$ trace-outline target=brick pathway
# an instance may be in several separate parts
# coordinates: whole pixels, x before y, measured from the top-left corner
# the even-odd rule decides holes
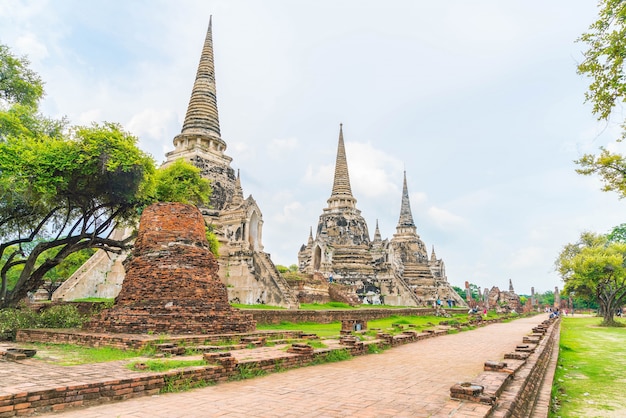
[[[486,360],[502,360],[504,353],[510,352],[532,328],[546,319],[545,314],[501,324],[494,324],[471,331],[439,337],[397,347],[380,354],[357,357],[348,361],[303,368],[238,382],[230,382],[186,392],[133,399],[126,401],[41,416],[54,417],[305,417],[427,417],[435,415],[449,399],[449,389],[454,383],[470,380],[479,374]],[[45,378],[45,371],[40,371]]]

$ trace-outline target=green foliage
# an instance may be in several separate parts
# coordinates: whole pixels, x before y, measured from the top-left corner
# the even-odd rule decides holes
[[[626,363],[626,345],[624,345],[624,328],[597,327],[598,318],[588,317],[563,317],[561,324],[559,357],[552,388],[551,417],[606,416],[621,416],[626,407],[621,381]]]
[[[253,364],[239,363],[237,366],[237,373],[231,376],[230,380],[236,381],[241,380],[262,376],[268,373],[264,370],[259,368],[257,365]]]
[[[622,306],[626,300],[626,243],[608,240],[607,236],[584,232],[577,243],[565,245],[556,262],[556,267],[565,282],[564,294],[574,293],[580,296],[593,297],[600,304],[604,319],[603,324],[610,326],[615,325],[614,316],[616,310]]]
[[[184,377],[184,375],[181,371],[181,373],[172,375],[164,376],[164,386],[161,388],[160,393],[174,393],[186,391],[192,389],[201,388],[209,386],[215,385],[215,381],[205,380],[196,380],[189,378]]]
[[[318,340],[309,340],[305,343],[308,345],[314,348],[327,348],[327,345],[322,342]]]
[[[207,363],[203,360],[178,360],[164,359],[166,360],[154,359],[156,360],[137,361],[127,364],[126,367],[131,370],[137,371],[138,370],[148,372],[159,372],[188,367],[206,366]]]
[[[211,191],[210,185],[208,180],[201,177],[201,170],[192,164],[181,158],[168,165],[157,170],[156,175],[156,200],[163,202],[178,202],[186,204],[193,204],[199,206],[203,206],[208,204]]]
[[[460,287],[456,286],[452,286],[453,290],[465,301],[467,302],[466,298],[466,294],[465,290]]]
[[[31,328],[68,328],[79,327],[85,322],[86,318],[78,312],[76,306],[72,305],[56,305],[48,308],[38,313],[26,307],[0,309],[0,340],[14,340],[17,330]]]
[[[599,19],[589,27],[589,31],[582,35],[579,40],[587,45],[588,49],[584,53],[584,60],[578,65],[578,73],[589,77],[592,81],[585,96],[586,100],[593,104],[593,113],[601,120],[608,120],[614,108],[624,102],[626,91],[626,75],[624,71],[624,59],[626,55],[626,3],[620,0],[599,0]]]
[[[37,327],[40,328],[71,328],[80,327],[87,319],[84,315],[80,314],[76,306],[72,304],[63,304],[61,305],[55,305],[43,310],[39,316]]]
[[[270,310],[283,310],[287,308],[285,308],[277,306],[262,304],[247,305],[245,304],[231,303],[231,307],[232,306],[239,309],[249,309]]]
[[[584,53],[584,60],[578,65],[578,73],[590,78],[591,82],[585,96],[585,100],[593,105],[592,112],[597,116],[598,120],[609,120],[616,106],[621,110],[626,99],[626,75],[624,71],[624,59],[626,55],[626,3],[620,0],[599,0],[599,17],[578,40],[586,44],[587,49]],[[626,196],[626,161],[622,155],[613,153],[602,147],[599,156],[587,154],[575,162],[582,167],[576,171],[584,175],[598,174],[604,182],[603,191],[616,191],[622,198]],[[622,121],[622,132],[620,140],[626,138],[626,124]]]
[[[626,223],[623,223],[613,228],[609,234],[607,235],[607,239],[611,242],[620,242],[625,243],[626,241]]]
[[[31,310],[26,308],[20,309],[16,308],[0,309],[0,340],[14,340],[16,335],[17,330],[22,329],[32,328],[36,327],[37,321],[38,321],[37,314]]]
[[[35,343],[33,345],[37,350],[36,358],[54,363],[55,365],[68,366],[83,364],[98,363],[128,359],[140,356],[138,351],[132,350],[123,350],[111,347],[89,347],[70,344]]]
[[[344,349],[334,350],[327,352],[329,353],[319,355],[315,357],[311,364],[315,365],[343,361],[348,360],[353,357],[348,350]]]
[[[298,271],[298,266],[299,265],[294,264],[290,265],[288,269],[290,270],[288,271],[294,273]]]
[[[7,46],[0,44],[0,100],[13,104],[21,104],[25,106],[35,106],[44,94],[43,89],[43,83],[39,76],[29,68],[29,62],[26,58],[14,56]]]
[[[124,131],[118,124],[106,123],[68,128],[66,121],[48,119],[38,113],[38,101],[43,96],[42,82],[28,67],[26,59],[14,58],[5,45],[0,45],[0,100],[4,101],[0,109],[0,306],[15,306],[28,292],[41,286],[46,276],[52,281],[65,273],[52,271],[56,266],[60,270],[66,269],[59,264],[72,254],[90,248],[102,248],[112,251],[127,249],[132,238],[120,241],[107,238],[115,224],[135,222],[141,208],[154,200],[154,160],[137,148],[137,138]],[[8,284],[13,288],[8,292]]]
[[[45,279],[53,282],[62,281],[68,278],[77,270],[94,254],[96,250],[92,248],[88,248],[72,253],[65,257],[62,262],[48,271],[44,276]],[[40,257],[38,261],[44,262],[47,254],[43,253]]]
[[[278,272],[282,274],[283,273],[285,273],[289,271],[289,268],[285,266],[277,264],[276,266],[275,266]]]
[[[545,292],[536,294],[537,301],[539,305],[546,306],[553,306],[554,304],[555,296],[553,291],[547,291]]]
[[[219,240],[212,227],[213,226],[207,226],[206,229],[206,237],[209,244],[209,247],[211,251],[216,258],[219,257],[219,252],[220,244]]]

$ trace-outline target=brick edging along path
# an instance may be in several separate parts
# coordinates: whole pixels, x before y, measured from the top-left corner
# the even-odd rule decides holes
[[[127,399],[132,397],[150,394],[155,394],[165,383],[166,377],[183,379],[193,379],[195,375],[200,378],[202,374],[206,378],[217,381],[227,379],[223,373],[219,374],[218,369],[226,369],[226,367],[211,366],[192,369],[182,374],[176,372],[157,374],[153,374],[137,376],[137,374],[127,370],[125,372],[133,376],[133,378],[125,378],[109,379],[104,383],[101,378],[99,382],[83,382],[81,386],[76,384],[81,382],[67,382],[72,384],[67,384],[64,390],[57,390],[61,388],[55,388],[53,392],[35,394],[36,384],[30,392],[30,403],[27,395],[25,399],[14,396],[21,394],[13,393],[13,399],[24,401],[18,404],[12,403],[14,405],[19,405],[20,409],[6,410],[0,416],[10,416],[18,414],[24,414],[31,413],[35,410],[43,412],[47,410],[60,409],[65,409],[70,407],[95,404],[101,402],[108,402],[116,400]],[[234,356],[238,358],[239,364],[246,364],[249,366],[256,361],[257,367],[266,368],[271,371],[276,369],[275,363],[271,361],[272,355],[268,353],[264,359],[262,355],[258,360],[246,360],[243,356],[250,357],[250,353],[256,350],[243,350],[247,353],[237,353],[233,352]],[[304,356],[290,355],[281,351],[283,357],[273,356],[282,362],[280,369],[287,368],[289,361],[293,361],[294,366],[298,367],[299,363],[306,363],[311,361]],[[452,335],[447,335],[434,340],[455,340],[472,338],[471,335],[477,333],[481,333],[485,330],[488,330],[493,327],[490,327],[479,330]],[[384,359],[391,359],[395,357],[396,350],[405,349],[401,347],[386,352],[381,356],[367,356],[368,362],[370,358],[373,362],[377,363]],[[501,328],[505,330],[508,328],[518,328],[512,324],[526,321],[537,322],[541,322],[543,318],[527,318],[514,321],[509,324],[493,325]],[[59,397],[55,398],[61,403],[42,405],[34,406],[32,402],[45,401],[52,402],[53,397],[53,393],[61,394],[63,392],[67,392],[65,397]],[[462,347],[455,347],[454,350],[458,362],[464,361],[463,358],[467,355],[466,348]],[[377,366],[373,365],[373,373],[383,376],[387,373],[385,366],[381,369]],[[179,415],[162,414],[156,409],[153,416],[195,416],[187,413],[182,415],[178,409]],[[350,365],[354,363],[357,359],[351,361],[339,363],[334,363],[332,366],[344,368],[343,363]],[[281,379],[286,377],[292,373],[300,373],[304,368],[274,377]],[[455,379],[449,384],[447,384],[443,400],[449,399],[447,392],[451,384],[456,383]],[[413,347],[417,349],[428,342],[424,341],[419,344],[413,344],[403,347]],[[97,368],[106,366],[93,366],[92,375],[98,375]],[[224,385],[218,385],[218,387],[224,386],[233,387],[234,381]],[[6,406],[8,400],[5,395],[2,399],[2,403]],[[150,416],[148,415],[130,415],[120,414],[123,416]],[[156,398],[151,398],[144,401],[150,403]],[[112,370],[108,370],[107,375],[113,377],[111,374]],[[323,355],[322,349],[317,355]],[[259,415],[252,414],[252,416],[267,416],[265,415]],[[206,389],[192,391],[195,393]],[[410,341],[405,337],[401,337],[408,342]],[[248,382],[255,382],[260,379],[256,379]],[[29,393],[21,392],[23,396]],[[484,350],[479,350],[478,355]],[[439,408],[443,405],[440,401]],[[351,348],[353,351],[359,348]],[[126,405],[128,401],[121,404]],[[106,414],[99,416],[110,416]],[[67,370],[72,368],[62,368]],[[325,373],[320,369],[320,373]],[[45,375],[45,371],[40,371]],[[82,412],[89,411],[83,409]],[[529,329],[524,330],[528,333]],[[443,379],[447,376],[441,376]],[[88,385],[83,388],[82,385]],[[487,359],[483,358],[482,362]],[[122,367],[118,365],[118,369]],[[90,376],[94,378],[98,376]],[[35,399],[38,396],[42,397]],[[428,341],[435,341],[431,339]],[[418,393],[417,398],[420,397]]]

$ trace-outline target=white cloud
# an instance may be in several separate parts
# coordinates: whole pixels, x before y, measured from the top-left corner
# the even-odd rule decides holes
[[[294,136],[289,138],[281,139],[275,139],[271,140],[267,147],[270,157],[276,157],[286,151],[291,151],[297,148],[298,144],[298,140]]]
[[[546,252],[544,248],[533,246],[518,249],[512,256],[509,265],[510,269],[523,269],[539,265],[544,266],[549,263],[546,261],[545,256]]]
[[[467,222],[460,216],[456,215],[445,209],[433,206],[428,209],[428,215],[431,220],[436,224],[443,229],[457,228],[460,226],[465,224]]]
[[[46,45],[41,42],[37,39],[36,35],[32,33],[28,33],[19,37],[16,41],[16,49],[22,53],[27,55],[29,59],[32,63],[36,64],[48,57],[49,54]]]

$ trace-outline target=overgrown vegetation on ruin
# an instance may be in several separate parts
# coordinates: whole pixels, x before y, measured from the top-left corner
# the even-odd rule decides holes
[[[623,395],[623,376],[626,365],[626,328],[614,328],[600,327],[598,317],[566,317],[562,319],[560,339],[559,358],[553,384],[550,417],[599,416],[626,416],[626,399]]]

